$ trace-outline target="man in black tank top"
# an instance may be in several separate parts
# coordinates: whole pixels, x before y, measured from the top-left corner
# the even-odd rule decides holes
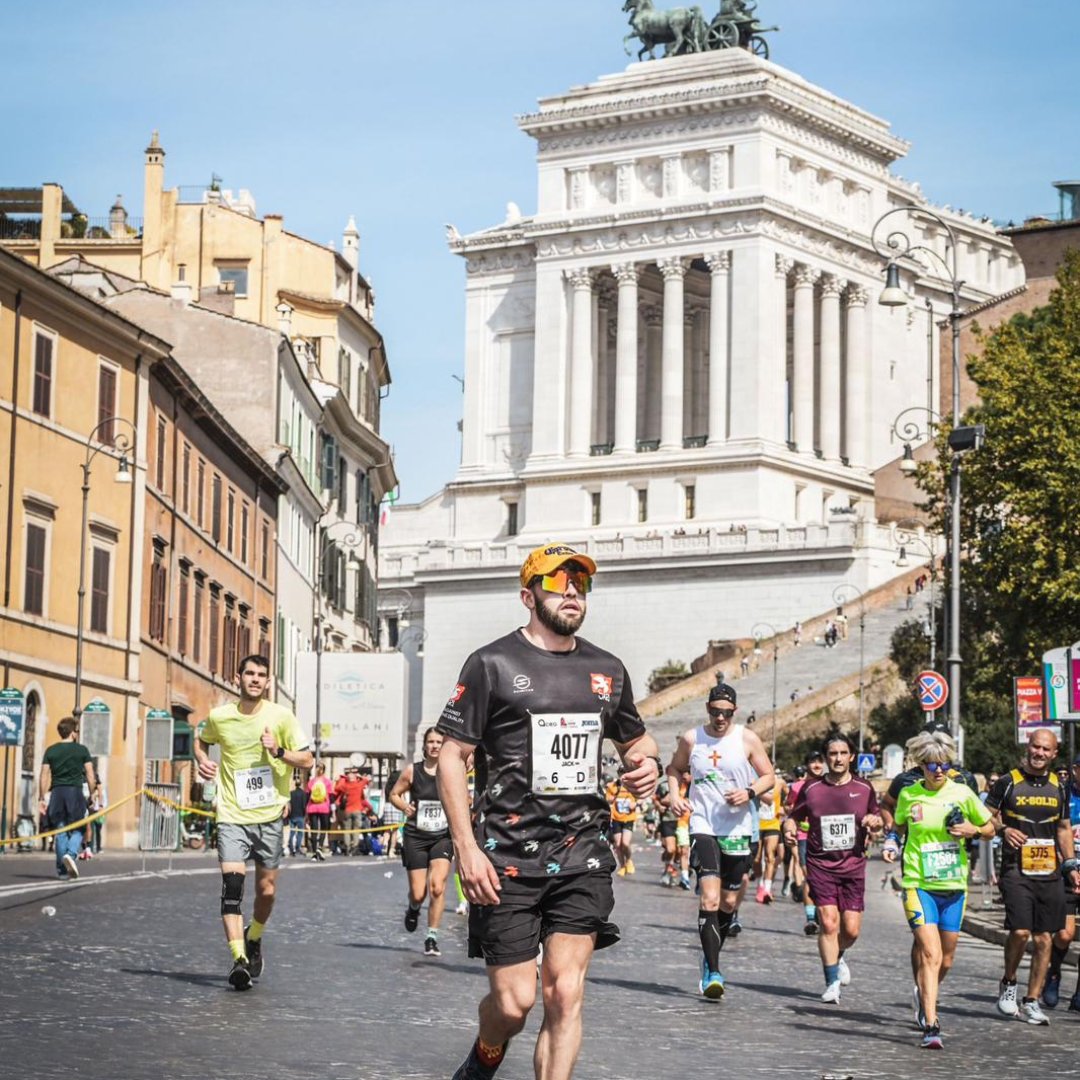
[[[403,862],[409,878],[409,901],[403,924],[410,933],[417,929],[420,911],[425,898],[429,896],[428,929],[424,944],[424,955],[439,957],[438,931],[445,904],[445,890],[453,856],[453,848],[446,816],[439,798],[436,779],[438,758],[444,737],[433,728],[428,728],[423,738],[424,758],[405,767],[391,790],[389,800],[407,817],[403,832]],[[404,797],[407,791],[411,797],[408,802]]]
[[[576,635],[584,619],[595,562],[565,545],[548,544],[531,552],[520,570],[520,599],[529,613],[528,625],[477,650],[467,659],[437,727],[446,736],[437,777],[455,843],[461,881],[469,903],[469,954],[486,960],[490,992],[481,1004],[478,1038],[452,1080],[490,1080],[499,1068],[510,1039],[522,1030],[536,998],[537,956],[544,945],[540,969],[545,1013],[534,1057],[537,1078],[568,1080],[579,1053],[585,979],[593,951],[618,941],[618,928],[608,921],[614,902],[612,879],[614,862],[608,842],[610,811],[601,788],[601,762],[604,738],[611,740],[626,766],[620,781],[636,799],[652,795],[660,771],[656,746],[637,713],[628,674],[619,659]],[[474,751],[476,777],[475,830],[466,787],[466,762]]]

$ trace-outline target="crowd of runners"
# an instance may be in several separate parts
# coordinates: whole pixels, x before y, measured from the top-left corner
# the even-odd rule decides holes
[[[724,998],[723,946],[740,931],[739,910],[754,882],[753,901],[765,905],[789,898],[807,935],[815,937],[824,979],[820,1001],[838,1005],[859,972],[853,953],[862,931],[868,856],[877,842],[886,864],[898,867],[903,910],[912,932],[913,1013],[923,1048],[943,1046],[937,1004],[957,950],[969,879],[969,846],[1001,837],[1000,883],[1009,933],[996,1009],[1039,1026],[1059,1000],[1063,964],[1075,927],[1080,878],[1073,840],[1080,835],[1080,758],[1064,781],[1052,769],[1058,741],[1047,729],[1032,733],[1022,760],[980,795],[975,778],[957,767],[957,748],[948,733],[928,728],[907,743],[910,767],[881,792],[853,771],[855,748],[847,736],[835,732],[788,777],[779,776],[760,738],[738,719],[737,689],[721,682],[706,695],[700,724],[684,732],[666,761],[638,714],[626,669],[618,659],[579,636],[596,565],[589,556],[555,543],[532,551],[520,570],[520,593],[527,624],[469,655],[438,721],[423,734],[423,756],[403,769],[387,796],[404,820],[402,856],[409,880],[403,926],[415,933],[427,902],[423,953],[437,958],[447,891],[455,888],[458,912],[468,916],[468,954],[485,962],[489,989],[479,1005],[478,1027],[453,1080],[491,1080],[540,996],[544,1015],[533,1054],[537,1078],[561,1080],[571,1077],[581,1044],[586,974],[594,951],[617,944],[612,876],[656,875],[657,887],[695,894],[701,955],[696,991],[713,1001]],[[272,913],[295,774],[311,769],[315,759],[293,714],[264,698],[269,675],[265,659],[250,655],[239,664],[241,699],[213,711],[198,731],[195,754],[200,777],[216,781],[222,922],[231,957],[230,986],[248,991],[264,970],[263,934]],[[43,775],[43,798],[65,799],[60,758],[51,779]],[[247,862],[255,863],[253,913],[244,924]],[[1034,952],[1025,994],[1017,988],[1018,966],[1030,944]],[[308,784],[307,802],[330,791],[319,772]],[[1080,982],[1068,1007],[1080,1012]],[[606,740],[618,757],[604,758]]]

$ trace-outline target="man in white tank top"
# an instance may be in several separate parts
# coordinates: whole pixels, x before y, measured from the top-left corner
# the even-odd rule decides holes
[[[738,695],[732,686],[721,683],[710,690],[707,704],[708,720],[704,725],[684,732],[667,770],[670,781],[669,806],[679,815],[690,811],[691,850],[698,862],[701,891],[698,925],[703,954],[700,988],[705,997],[716,1000],[724,994],[724,978],[719,969],[719,956],[747,882],[757,843],[753,802],[774,787],[775,771],[760,738],[746,727],[733,723]],[[678,777],[689,768],[692,780],[688,798],[679,795]]]

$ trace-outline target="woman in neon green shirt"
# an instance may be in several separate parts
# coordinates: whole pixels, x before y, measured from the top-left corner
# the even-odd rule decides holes
[[[994,833],[991,816],[970,788],[948,778],[947,771],[957,755],[954,740],[945,732],[922,732],[906,744],[909,755],[922,770],[922,780],[900,791],[894,816],[897,829],[906,833],[902,862],[905,913],[916,939],[916,998],[923,1030],[922,1047],[940,1049],[942,1044],[936,1009],[940,984],[952,966],[963,918],[968,882],[967,840],[975,837],[990,838]],[[899,836],[895,834],[888,836],[882,857],[889,863],[899,858]]]

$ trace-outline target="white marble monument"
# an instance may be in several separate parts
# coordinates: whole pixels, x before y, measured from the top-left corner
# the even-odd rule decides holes
[[[908,265],[911,311],[878,307],[883,267],[870,242],[872,225],[893,206],[926,203],[919,189],[889,172],[908,147],[882,121],[769,61],[735,49],[642,63],[547,100],[517,123],[538,144],[538,212],[524,216],[512,203],[501,226],[449,241],[467,265],[464,417],[460,468],[453,483],[423,503],[396,507],[381,537],[382,615],[411,622],[413,650],[423,640],[422,702],[413,694],[413,721],[433,722],[467,651],[521,622],[515,575],[525,552],[551,538],[587,548],[601,567],[585,634],[624,658],[640,693],[650,670],[669,657],[689,661],[712,639],[747,637],[758,619],[782,628],[827,608],[837,583],[874,587],[896,573],[888,533],[874,521],[872,471],[900,453],[890,429],[898,412],[926,401],[928,358],[935,382],[940,358],[927,352],[925,300],[943,317],[950,307],[949,287],[931,270]],[[936,208],[957,232],[964,304],[977,304],[1023,283],[1023,269],[1008,240],[971,217]],[[944,236],[920,231],[918,240],[943,252]]]

